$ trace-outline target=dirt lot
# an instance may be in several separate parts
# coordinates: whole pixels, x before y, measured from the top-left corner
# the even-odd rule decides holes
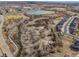
[[[72,56],[73,57],[77,55],[78,53],[79,55],[79,51],[75,51],[70,49],[70,45],[73,44],[73,39],[69,38],[65,38],[63,41],[63,52],[61,52],[65,55],[63,56]]]

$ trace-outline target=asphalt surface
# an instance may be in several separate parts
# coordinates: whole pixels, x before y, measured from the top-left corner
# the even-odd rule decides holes
[[[76,17],[70,17],[64,24],[62,28],[61,28],[63,33],[66,34],[72,34],[70,32],[70,28],[72,28],[73,26],[73,29],[76,25],[75,24],[73,25],[74,22],[72,21],[76,20],[74,18]]]

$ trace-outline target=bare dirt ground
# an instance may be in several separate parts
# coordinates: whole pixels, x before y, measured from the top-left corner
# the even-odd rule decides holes
[[[65,38],[63,41],[63,52],[61,52],[65,55],[63,56],[72,56],[72,57],[76,56],[79,52],[79,51],[75,51],[70,49],[71,44],[73,44],[73,39],[69,38]]]

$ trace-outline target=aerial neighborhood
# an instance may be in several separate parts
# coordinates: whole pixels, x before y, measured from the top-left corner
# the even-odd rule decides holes
[[[79,4],[78,2],[74,3],[70,2],[66,3],[68,2],[31,2],[27,1],[15,2],[5,1],[7,2],[0,2],[0,57],[74,57],[79,56]]]

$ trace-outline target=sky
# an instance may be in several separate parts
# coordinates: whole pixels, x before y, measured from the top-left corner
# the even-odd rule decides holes
[[[1,1],[79,1],[79,0],[0,0]]]

